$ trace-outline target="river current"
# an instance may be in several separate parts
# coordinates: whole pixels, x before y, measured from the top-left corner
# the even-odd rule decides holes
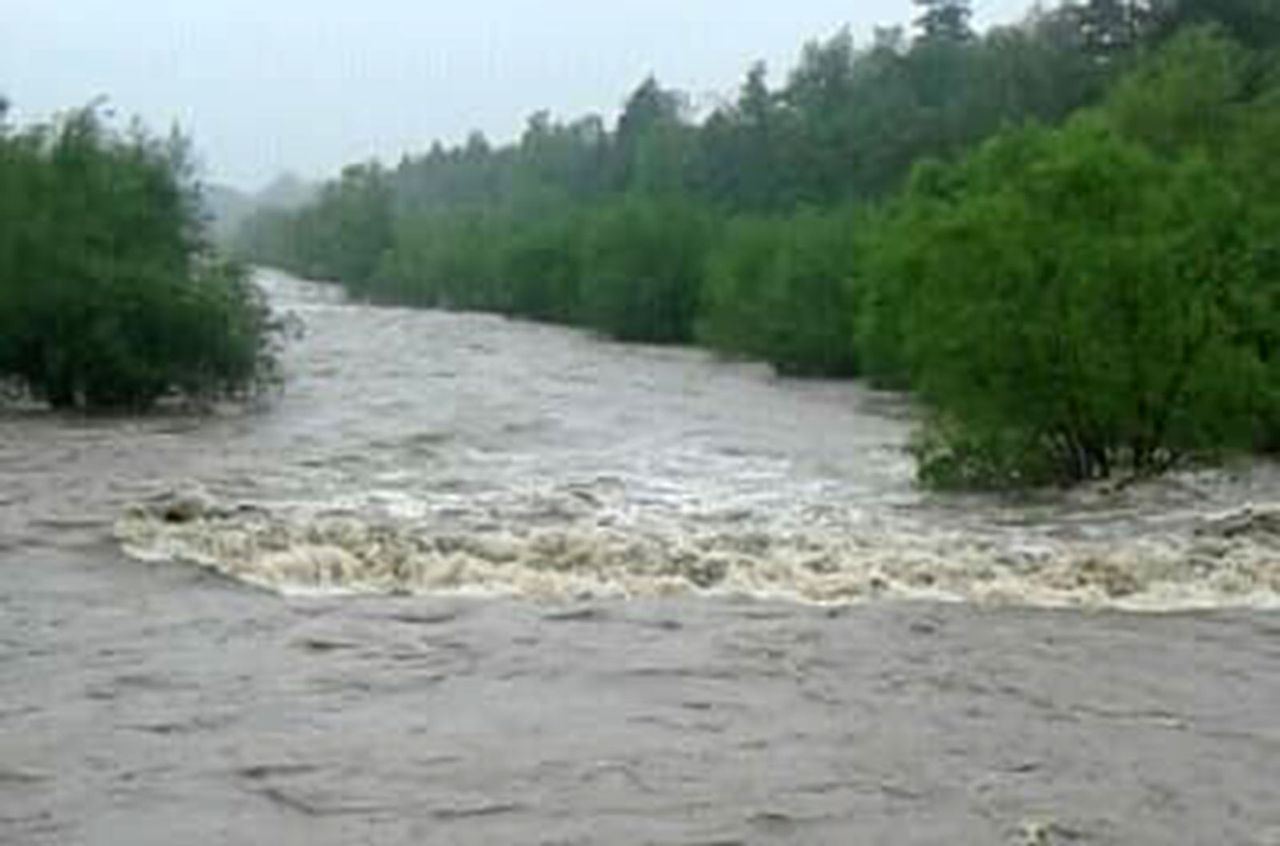
[[[286,349],[284,394],[255,409],[223,409],[210,418],[172,414],[139,421],[52,418],[13,411],[1,421],[0,465],[6,468],[0,544],[19,549],[84,544],[110,531],[131,557],[205,566],[248,583],[286,593],[502,594],[547,599],[723,594],[837,604],[906,598],[1008,605],[1110,607],[1151,611],[1280,605],[1280,469],[1265,463],[1182,473],[1159,482],[1010,497],[925,495],[916,487],[907,448],[916,414],[908,400],[854,383],[781,380],[762,365],[721,361],[701,350],[612,344],[582,332],[481,315],[380,308],[344,302],[338,289],[263,271],[258,276],[275,305],[303,330]]]
[[[699,351],[613,345],[579,332],[479,316],[370,308],[342,302],[335,289],[264,272],[260,281],[306,331],[286,350],[287,389],[258,408],[114,420],[9,408],[0,425],[0,846],[474,844],[725,846],[887,844],[1054,846],[1202,843],[1280,846],[1280,630],[1276,618],[1280,486],[1275,468],[1257,463],[1175,476],[1156,483],[1013,498],[927,496],[914,487],[906,445],[916,412],[902,399],[853,384],[782,381],[757,364],[725,363]]]

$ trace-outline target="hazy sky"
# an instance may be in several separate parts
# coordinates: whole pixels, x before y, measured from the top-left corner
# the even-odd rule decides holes
[[[629,91],[649,73],[696,96],[733,92],[751,61],[765,59],[776,82],[791,66],[803,42],[849,25],[863,43],[875,24],[905,23],[914,13],[908,0],[456,0],[0,0],[0,91],[14,103],[19,118],[38,117],[106,95],[120,114],[141,116],[156,130],[176,122],[194,137],[209,178],[245,188],[257,187],[285,169],[310,177],[330,174],[347,162],[377,156],[394,162],[402,152],[426,150],[432,140],[459,141],[474,127],[500,142],[516,137],[529,114],[544,107],[565,118],[594,111],[612,117]],[[979,24],[1013,20],[1029,5],[1028,0],[975,0]]]

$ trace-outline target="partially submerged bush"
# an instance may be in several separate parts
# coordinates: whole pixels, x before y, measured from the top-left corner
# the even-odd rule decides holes
[[[496,244],[504,235],[502,221],[481,211],[450,216],[434,213],[399,221],[396,232],[396,246],[384,253],[377,273],[368,280],[348,283],[347,287],[355,297],[384,303],[466,310],[495,310],[500,300]]]
[[[505,294],[504,310],[513,314],[538,320],[566,323],[572,322],[578,313],[580,267],[582,258],[578,238],[579,220],[569,213],[553,214],[546,218],[512,226],[512,232],[503,245],[501,256],[501,275]]]
[[[710,226],[704,214],[686,202],[630,197],[602,208],[590,219],[583,234],[580,292],[583,321],[589,326],[619,340],[661,343],[677,343],[691,341],[700,295],[703,266],[710,239]]]
[[[852,334],[854,246],[855,220],[851,213],[806,211],[787,218],[741,218],[731,222],[708,260],[701,318],[698,327],[699,340],[718,350],[766,359],[781,372],[794,375],[847,376],[857,371]]]
[[[1245,316],[1260,283],[1238,192],[1199,157],[1171,163],[1084,117],[1060,132],[1031,129],[1008,132],[982,147],[957,168],[921,171],[912,190],[879,233],[884,239],[873,284],[884,288],[886,301],[898,304],[896,330],[912,380],[952,425],[939,433],[949,447],[927,452],[926,476],[968,477],[1010,475],[1006,467],[987,467],[994,445],[1025,444],[1013,452],[1027,479],[1050,475],[1065,481],[1104,477],[1119,469],[1140,473],[1161,471],[1187,451],[1249,446],[1267,373]]]
[[[1037,487],[1053,483],[1059,476],[1050,456],[1033,437],[1022,431],[1006,429],[976,430],[939,416],[927,422],[913,437],[909,450],[916,460],[918,479],[929,487],[945,490],[1000,490]]]
[[[242,268],[213,259],[205,249],[197,201],[182,140],[156,141],[137,127],[124,137],[106,127],[92,108],[72,113],[57,124],[0,136],[0,197],[4,197],[0,230],[0,379],[20,385],[28,394],[59,408],[145,409],[167,395],[196,400],[237,395],[267,385],[276,378],[274,343],[276,326],[263,299]]]

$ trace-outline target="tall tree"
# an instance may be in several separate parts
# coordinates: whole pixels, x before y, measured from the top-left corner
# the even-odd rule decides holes
[[[1273,0],[1150,0],[1152,22],[1160,35],[1172,32],[1188,25],[1212,23],[1222,26],[1236,39],[1248,46],[1256,48],[1276,47],[1280,42],[1280,4]]]
[[[921,40],[937,42],[964,43],[973,40],[974,32],[971,26],[972,11],[971,0],[914,0],[915,4],[921,8],[921,14],[915,21]]]
[[[676,91],[664,89],[653,76],[649,76],[629,97],[619,118],[615,134],[617,159],[617,177],[621,188],[629,188],[642,168],[641,159],[647,159],[646,167],[651,170],[657,167],[653,161],[655,147],[669,147],[672,130],[680,127],[684,103],[681,95]]]
[[[849,128],[856,117],[857,106],[853,92],[854,70],[858,55],[848,29],[843,29],[827,40],[806,44],[797,67],[793,70],[781,95],[782,102],[794,126],[788,128],[786,153],[794,178],[793,192],[800,202],[821,203],[833,201],[848,194],[851,180],[851,164],[856,141]]]
[[[1144,30],[1150,11],[1147,4],[1136,0],[1087,0],[1081,10],[1081,23],[1085,43],[1088,51],[1097,57],[1106,59],[1130,49],[1137,43]]]

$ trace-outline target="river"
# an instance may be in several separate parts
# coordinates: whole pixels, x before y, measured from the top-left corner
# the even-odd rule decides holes
[[[907,400],[852,383],[781,381],[760,365],[719,361],[703,351],[607,344],[585,333],[485,316],[373,308],[344,302],[334,289],[264,272],[259,281],[305,330],[286,350],[287,389],[263,407],[123,420],[7,410],[0,426],[0,842],[27,843],[1147,843],[1280,843],[1280,469],[1257,463],[1180,474],[1156,483],[1014,497],[925,495],[914,486],[907,446],[917,413]]]

